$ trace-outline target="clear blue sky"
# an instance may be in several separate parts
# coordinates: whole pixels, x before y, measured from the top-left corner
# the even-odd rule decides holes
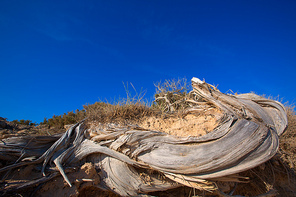
[[[47,118],[77,109],[82,109],[82,105],[106,99],[114,99],[125,96],[124,82],[131,82],[139,92],[142,88],[147,91],[146,98],[151,100],[155,91],[154,83],[161,80],[186,77],[189,81],[193,76],[204,79],[209,83],[217,85],[222,92],[230,90],[240,93],[254,92],[260,94],[278,96],[291,103],[296,103],[296,1],[252,0],[213,1],[209,0],[176,1],[172,0],[120,0],[60,1],[0,0],[0,116],[10,119],[28,119],[38,123]]]

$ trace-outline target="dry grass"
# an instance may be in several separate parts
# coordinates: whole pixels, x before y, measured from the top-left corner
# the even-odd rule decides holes
[[[102,123],[112,123],[131,124],[135,122],[144,117],[156,115],[156,110],[150,107],[148,101],[144,99],[145,93],[141,90],[139,94],[131,83],[133,90],[134,90],[134,94],[131,93],[128,88],[128,84],[124,85],[126,92],[126,98],[121,98],[116,102],[111,103],[107,102],[97,102],[93,104],[89,105],[85,105],[84,107],[88,121],[94,121]]]
[[[91,105],[85,106],[86,112],[86,117],[87,117],[89,121],[96,121],[102,123],[119,123],[128,124],[147,116],[150,116],[155,113],[152,109],[145,105],[146,104],[135,102],[137,103],[122,103],[112,104],[100,102],[97,102]]]
[[[183,112],[184,106],[184,101],[187,91],[190,87],[188,84],[186,79],[180,79],[176,80],[174,79],[172,80],[167,80],[163,82],[159,82],[155,84],[156,90],[155,96],[155,100],[151,105],[148,101],[144,99],[145,93],[141,90],[139,94],[131,83],[134,93],[133,95],[128,88],[128,84],[124,85],[126,92],[126,98],[119,99],[119,101],[111,103],[107,102],[97,102],[93,104],[83,106],[86,112],[86,116],[89,121],[96,121],[102,123],[107,123],[136,124],[140,122],[143,118],[152,117],[164,118],[170,116],[178,116]],[[167,99],[169,103],[164,102],[163,98]]]
[[[286,109],[288,121],[288,126],[285,131],[280,137],[280,152],[282,155],[284,162],[286,162],[289,166],[291,169],[295,169],[296,163],[296,118],[295,109],[294,111],[295,106],[291,105],[286,105]]]

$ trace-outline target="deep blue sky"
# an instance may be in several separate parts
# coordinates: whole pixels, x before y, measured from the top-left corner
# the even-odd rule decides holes
[[[115,1],[111,0],[97,1],[46,1],[0,0],[0,116],[10,119],[28,119],[38,123],[47,118],[77,109],[82,109],[82,105],[104,99],[113,100],[126,95],[123,83],[131,82],[139,92],[142,88],[147,91],[146,98],[151,100],[155,91],[154,83],[161,80],[186,77],[189,81],[193,76],[204,79],[209,83],[217,85],[222,92],[230,90],[240,93],[254,92],[260,94],[278,96],[291,103],[296,103],[296,1],[252,0],[239,1],[235,0],[227,1],[196,0],[192,1],[156,0]]]

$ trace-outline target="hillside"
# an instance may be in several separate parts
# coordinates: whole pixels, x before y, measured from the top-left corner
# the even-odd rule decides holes
[[[0,128],[2,142],[9,137],[18,136],[36,136],[35,138],[54,141],[60,138],[62,133],[66,131],[69,125],[87,118],[85,124],[87,131],[85,137],[101,144],[107,136],[108,131],[113,130],[117,137],[111,136],[104,142],[108,148],[108,140],[118,139],[122,132],[136,130],[141,131],[159,131],[170,136],[175,136],[179,139],[191,136],[201,139],[201,137],[211,133],[214,129],[220,125],[225,114],[221,108],[216,107],[204,98],[199,100],[190,96],[186,89],[187,85],[180,81],[172,81],[162,84],[158,84],[158,90],[154,104],[149,106],[138,97],[128,97],[123,103],[111,104],[100,102],[85,106],[83,110],[69,113],[46,120],[40,125],[25,125],[7,121],[2,117],[0,121]],[[172,184],[163,191],[147,192],[153,196],[173,196],[222,195],[227,196],[235,195],[254,196],[262,194],[266,196],[294,196],[296,192],[295,178],[296,152],[295,134],[296,128],[296,116],[293,107],[285,106],[288,120],[288,126],[280,137],[279,149],[272,158],[256,167],[237,173],[237,178],[228,176],[229,180],[211,179],[210,183],[192,187],[193,182],[179,180],[177,185],[167,180],[168,174],[165,175],[156,169],[146,170],[136,168],[143,182],[148,187],[157,183],[162,180],[164,184]],[[12,195],[12,193],[4,193],[13,189],[22,196],[41,195],[48,196],[58,194],[77,196],[117,196],[109,191],[102,191],[98,186],[100,179],[97,174],[98,170],[93,160],[87,156],[86,160],[81,160],[80,167],[73,172],[71,168],[65,170],[70,180],[79,180],[74,183],[75,187],[69,187],[62,176],[55,174],[56,178],[29,187],[17,188],[18,181],[24,182],[40,176],[40,170],[32,165],[19,167],[1,174],[2,178],[1,191],[3,195]],[[1,156],[1,168],[12,163]],[[247,120],[251,118],[250,113],[246,112],[238,116]],[[123,147],[119,151],[129,155]],[[212,90],[220,94],[216,88],[211,86]],[[229,99],[237,99],[233,94]],[[38,136],[48,136],[51,138],[36,137]],[[221,192],[215,192],[216,186]],[[97,135],[99,131],[104,133]],[[259,125],[261,120],[257,120]]]

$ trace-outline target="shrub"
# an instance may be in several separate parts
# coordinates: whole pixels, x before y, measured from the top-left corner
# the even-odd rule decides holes
[[[25,125],[30,126],[34,126],[37,124],[35,123],[34,123],[30,120],[26,120],[23,119],[19,120],[13,120],[12,122],[15,124]]]
[[[163,82],[159,82],[155,84],[154,84],[156,88],[155,99],[152,106],[153,107],[162,111],[163,112],[172,112],[181,111],[188,107],[188,104],[186,103],[186,99],[188,96],[188,91],[191,87],[187,82],[187,81],[187,78],[179,79],[166,80]]]

